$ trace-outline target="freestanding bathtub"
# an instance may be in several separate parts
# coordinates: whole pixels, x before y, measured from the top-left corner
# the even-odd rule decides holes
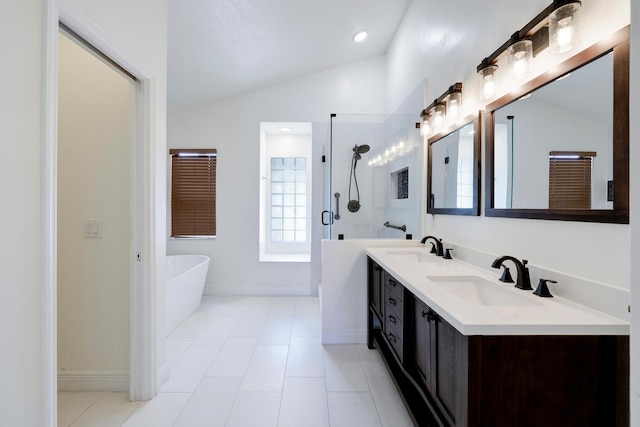
[[[172,331],[189,317],[197,309],[201,302],[210,259],[208,256],[200,255],[175,255],[166,257],[167,263],[167,270],[166,274],[167,280],[166,292],[165,321],[165,336],[168,336]]]

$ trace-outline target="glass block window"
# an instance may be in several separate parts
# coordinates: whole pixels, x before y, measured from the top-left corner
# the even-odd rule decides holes
[[[306,242],[307,238],[307,184],[306,165],[307,159],[303,157],[271,157],[271,241],[288,243],[293,242]]]

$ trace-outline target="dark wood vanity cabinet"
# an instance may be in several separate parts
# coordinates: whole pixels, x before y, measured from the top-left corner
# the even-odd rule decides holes
[[[547,336],[537,335],[519,336],[464,336],[425,303],[406,289],[387,272],[376,270],[374,261],[369,259],[369,348],[378,348],[401,393],[414,423],[419,426],[545,427],[566,426],[620,427],[629,425],[629,336],[597,336],[593,335]],[[376,302],[372,298],[376,295],[380,298]],[[376,284],[378,292],[372,292]]]
[[[413,308],[412,325],[409,329],[413,332],[411,338],[407,337],[412,349],[412,359],[407,361],[409,371],[418,384],[432,399],[441,417],[445,418],[449,425],[456,425],[456,420],[460,421],[465,418],[466,408],[463,395],[466,394],[465,380],[467,371],[466,367],[467,341],[463,335],[459,333],[423,302],[412,296],[410,304]]]

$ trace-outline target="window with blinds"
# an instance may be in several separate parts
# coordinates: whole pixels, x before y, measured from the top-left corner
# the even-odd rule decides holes
[[[216,179],[217,149],[171,149],[171,237],[216,237]]]
[[[592,178],[593,160],[597,153],[594,152],[570,152],[552,151],[549,155],[549,209],[591,209],[592,203]]]

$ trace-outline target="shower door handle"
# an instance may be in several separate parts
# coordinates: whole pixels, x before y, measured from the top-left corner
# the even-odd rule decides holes
[[[332,211],[327,210],[323,210],[325,211],[322,211],[322,224],[326,226],[327,225],[332,225],[333,223],[333,215]],[[329,222],[326,222],[325,219],[325,214],[328,214],[329,216]]]

